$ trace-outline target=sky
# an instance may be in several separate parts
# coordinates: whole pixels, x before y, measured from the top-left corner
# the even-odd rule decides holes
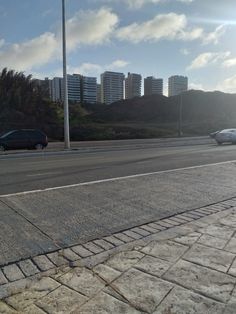
[[[99,82],[101,73],[107,70],[128,73],[140,73],[143,77],[152,76],[164,79],[165,95],[167,90],[168,77],[172,75],[184,75],[189,77],[189,89],[214,90],[220,90],[224,92],[236,93],[236,0],[77,0],[66,0],[67,56],[67,66],[69,74],[78,73],[89,76],[96,76]],[[61,17],[61,0],[0,0],[0,70],[5,67],[30,74],[35,78],[62,76]]]

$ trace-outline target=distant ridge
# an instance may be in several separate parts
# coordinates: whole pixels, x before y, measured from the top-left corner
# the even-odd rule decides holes
[[[179,113],[180,96],[168,97],[160,95],[154,95],[150,96],[144,96],[139,98],[135,98],[127,100],[123,100],[112,104],[99,111],[93,113],[89,116],[93,121],[108,122],[129,122],[131,121],[136,122],[140,121],[145,122],[152,122],[169,123],[176,121]],[[182,94],[182,108],[184,122],[199,122],[204,121],[221,123],[225,124],[233,122],[236,128],[236,94],[229,94],[217,91],[211,92],[207,92],[196,90],[191,90]]]

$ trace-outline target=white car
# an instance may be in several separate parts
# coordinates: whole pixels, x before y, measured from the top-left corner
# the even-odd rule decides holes
[[[217,144],[228,143],[236,144],[236,128],[234,129],[226,129],[212,133],[209,135],[216,140]]]

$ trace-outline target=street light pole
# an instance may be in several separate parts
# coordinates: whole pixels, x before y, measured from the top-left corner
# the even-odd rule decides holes
[[[63,56],[63,75],[64,95],[64,148],[66,149],[70,149],[70,140],[69,121],[69,114],[68,95],[68,90],[67,75],[67,71],[66,52],[66,34],[65,15],[65,0],[62,0],[62,36]]]

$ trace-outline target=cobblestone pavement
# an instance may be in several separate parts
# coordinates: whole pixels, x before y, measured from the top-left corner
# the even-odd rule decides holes
[[[9,314],[19,313],[26,314],[64,313],[95,314],[111,313],[116,314],[135,313],[172,314],[236,314],[236,198],[200,209],[134,228],[105,238],[44,255],[38,256],[9,265],[2,265],[0,272],[0,313]]]

